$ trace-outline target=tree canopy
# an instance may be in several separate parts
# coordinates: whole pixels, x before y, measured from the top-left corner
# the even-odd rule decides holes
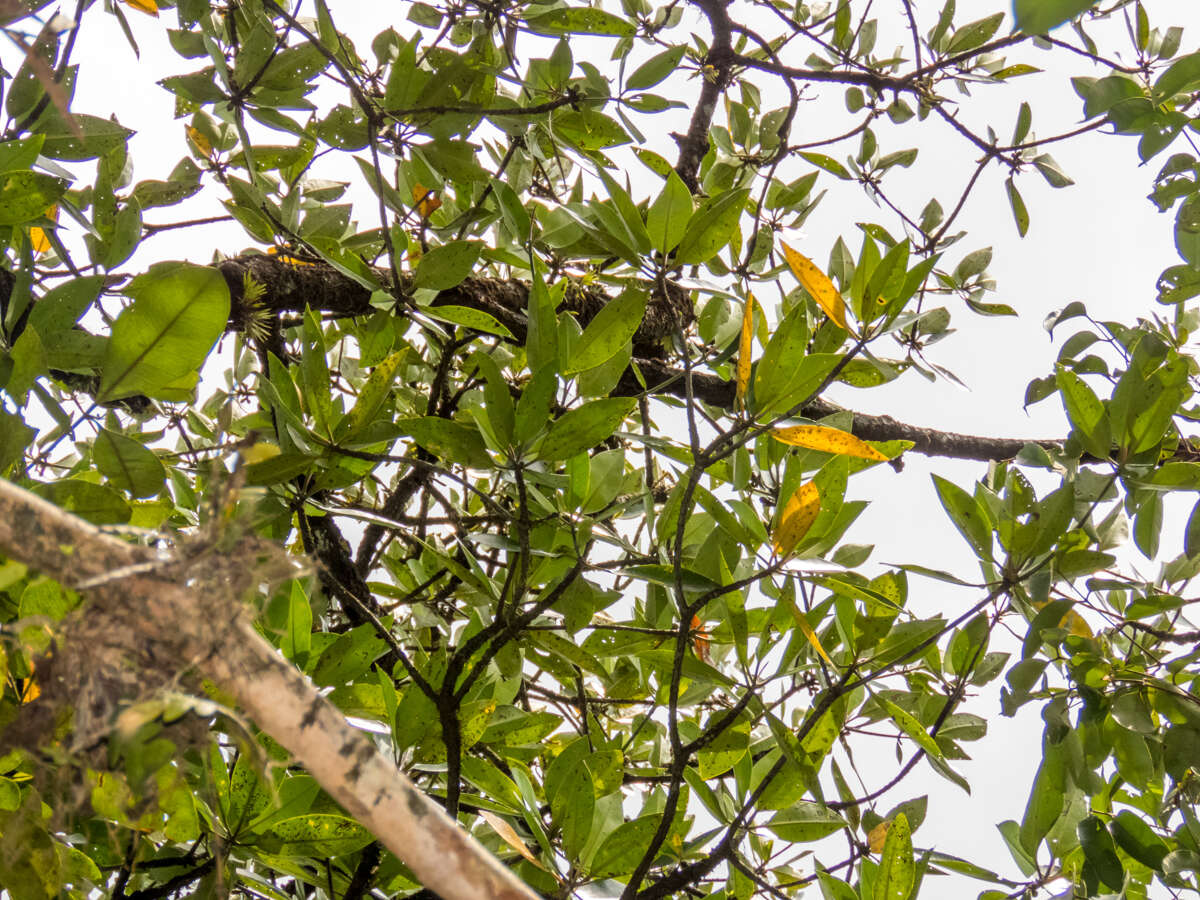
[[[1200,563],[1200,508],[1176,524],[1174,494],[1200,491],[1193,333],[1200,321],[1200,54],[1149,0],[1016,0],[975,19],[925,0],[457,1],[365,5],[331,0],[76,0],[0,0],[5,37],[0,184],[0,881],[10,897],[776,897],[882,900],[976,892],[983,898],[1176,896],[1200,889],[1200,669],[1189,611]],[[1064,408],[1070,430],[1054,439],[959,434],[846,406],[900,379],[911,393],[954,375],[936,362],[935,342],[978,339],[991,320],[1018,312],[989,273],[991,239],[960,224],[996,172],[1010,216],[991,225],[1025,235],[1038,211],[1029,183],[1072,184],[1050,151],[1095,132],[1128,141],[1157,174],[1150,202],[1174,217],[1177,260],[1114,322],[1074,300],[1045,321],[1060,345],[1023,399]],[[946,791],[971,789],[959,766],[996,718],[1033,705],[1045,726],[1022,750],[1040,759],[1022,818],[997,822],[1009,859],[922,840]],[[868,503],[854,497],[855,475],[911,456],[977,461],[973,483],[936,475],[929,486],[978,565],[969,571],[875,554],[888,536],[852,530]],[[178,120],[170,176],[147,180],[126,126],[75,102],[76,85],[106,78],[103,59],[78,57],[77,38],[114,16],[136,54],[166,34],[176,74],[136,90],[170,92]],[[988,98],[1070,76],[1080,120],[1041,133],[1036,90],[1002,123]],[[877,214],[818,242],[799,232],[809,215],[866,192]],[[963,185],[929,184],[929,154],[968,161]],[[188,229],[187,260],[156,256],[155,236]],[[933,584],[953,600],[934,616],[909,597]],[[243,230],[231,245],[205,237],[231,221]],[[879,746],[899,760],[881,772]]]

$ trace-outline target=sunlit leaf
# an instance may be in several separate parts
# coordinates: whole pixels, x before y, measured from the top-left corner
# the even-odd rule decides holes
[[[821,507],[820,494],[815,484],[810,481],[801,485],[785,505],[779,519],[779,524],[773,536],[773,544],[778,556],[787,557],[809,530],[816,519]]]
[[[785,243],[781,242],[787,264],[804,289],[808,292],[832,321],[847,332],[851,330],[846,318],[846,308],[844,300],[831,279],[808,258]]]
[[[771,435],[776,439],[786,444],[825,452],[878,461],[887,461],[888,457],[857,437],[839,429],[816,425],[800,425],[773,429]]]
[[[739,407],[744,406],[746,392],[749,384],[752,364],[752,350],[754,307],[754,299],[753,294],[749,294],[745,300],[739,342],[739,350],[737,364],[736,399]]]
[[[39,255],[49,251],[52,246],[44,230],[38,226],[33,226],[30,230],[30,241],[34,254]],[[58,206],[56,204],[47,208],[43,215],[53,221],[57,221],[58,217]]]
[[[436,195],[434,191],[416,183],[412,189],[412,196],[414,205],[421,219],[426,219],[442,206],[442,202]]]

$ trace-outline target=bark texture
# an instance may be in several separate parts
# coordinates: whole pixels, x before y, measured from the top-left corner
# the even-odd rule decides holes
[[[87,592],[86,617],[95,637],[110,646],[173,659],[175,668],[190,668],[214,680],[264,732],[285,747],[344,808],[410,867],[422,883],[446,900],[530,900],[538,896],[446,815],[313,688],[310,682],[255,631],[234,593],[239,564],[221,572],[220,557],[235,559],[239,554],[194,548],[170,558],[120,540],[7,481],[0,478],[0,552],[64,584]],[[82,657],[78,671],[94,670],[94,644],[71,642],[57,648],[56,655]],[[126,635],[95,635],[95,620],[112,629],[126,629]]]

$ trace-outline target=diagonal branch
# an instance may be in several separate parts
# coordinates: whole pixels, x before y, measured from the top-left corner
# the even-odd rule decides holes
[[[144,572],[158,561],[150,551],[124,542],[7,481],[0,478],[0,552],[68,586],[89,584],[89,617],[112,615],[136,630],[138,642],[154,646],[195,667],[230,693],[261,729],[290,751],[341,805],[412,869],[421,882],[448,900],[535,900],[536,895],[420,791],[297,670],[257,633],[232,596],[215,597],[186,584],[186,570],[172,577],[169,566]],[[57,654],[88,654],[92,648],[76,644],[58,648]]]

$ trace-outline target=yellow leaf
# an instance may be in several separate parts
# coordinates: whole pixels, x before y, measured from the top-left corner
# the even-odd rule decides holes
[[[158,16],[158,9],[156,0],[124,0],[125,3],[131,7],[140,11],[156,17]]]
[[[280,455],[282,451],[278,445],[263,441],[258,441],[252,445],[241,449],[240,454],[244,465],[253,465],[270,459]]]
[[[1059,627],[1065,627],[1070,634],[1087,639],[1094,639],[1094,632],[1084,618],[1072,608],[1067,610],[1058,623]],[[1033,606],[1039,610],[1045,607],[1049,601],[1033,601]]]
[[[290,253],[284,248],[282,249],[276,246],[271,246],[265,251],[269,255],[277,256],[280,261],[292,266],[300,267],[307,266],[314,266],[317,264],[309,260],[305,260]]]
[[[27,704],[37,699],[41,693],[40,688],[36,680],[32,661],[30,664],[30,673],[21,683],[19,703],[23,704]]]
[[[812,425],[803,425],[773,429],[772,436],[777,440],[790,445],[836,454],[878,461],[885,461],[889,458],[873,447],[848,432],[826,426]]]
[[[736,402],[739,408],[743,406],[751,372],[753,325],[754,297],[750,293],[744,304],[744,310],[739,345],[739,353],[736,374]]]
[[[531,852],[514,828],[504,819],[486,810],[480,809],[479,814],[505,842],[514,849],[523,857],[539,868],[546,869],[545,865]]]
[[[887,834],[891,825],[891,820],[886,820],[873,827],[868,835],[868,844],[871,851],[876,853],[881,852],[884,846]]]
[[[185,128],[186,134],[189,139],[202,156],[212,160],[214,156],[214,150],[212,145],[208,138],[197,128],[188,124]]]
[[[847,322],[845,304],[842,296],[828,276],[809,259],[786,244],[781,242],[787,264],[806,291],[812,296],[833,322],[849,333],[850,328]]]
[[[33,226],[30,230],[30,240],[34,254],[37,255],[47,252],[51,249],[51,245],[45,232],[41,227]],[[57,221],[58,213],[58,209],[57,205],[53,205],[45,211],[44,215],[53,221]]]
[[[426,219],[442,206],[442,201],[436,197],[434,191],[416,183],[412,190],[414,205],[422,219]]]
[[[822,646],[817,635],[809,623],[806,617],[793,600],[790,605],[793,617],[804,636],[822,659],[831,666],[835,665]]]
[[[773,544],[779,556],[787,557],[811,527],[820,510],[820,493],[812,481],[804,483],[787,502],[780,516],[779,523],[773,538]]]

